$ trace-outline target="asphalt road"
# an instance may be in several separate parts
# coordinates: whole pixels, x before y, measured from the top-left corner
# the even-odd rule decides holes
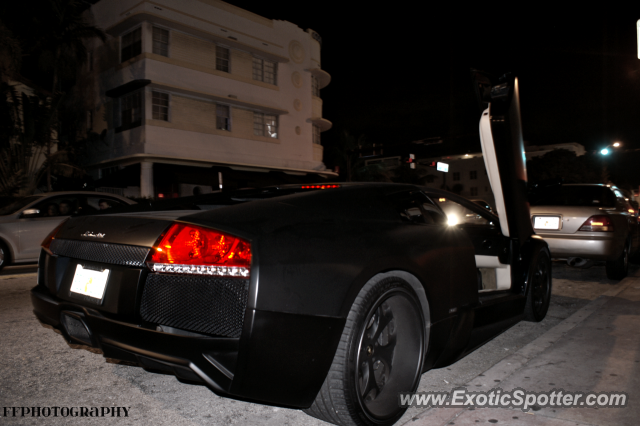
[[[204,387],[180,383],[172,376],[150,373],[136,367],[109,363],[100,355],[83,350],[70,348],[58,334],[41,326],[32,314],[28,291],[35,285],[35,273],[18,274],[0,276],[0,323],[2,330],[0,337],[0,424],[62,424],[131,425],[143,424],[166,425],[323,425],[327,423],[309,417],[300,411],[265,406],[220,398]],[[554,295],[547,319],[539,323],[521,322],[452,366],[424,373],[419,387],[419,391],[448,390],[464,385],[510,354],[527,344],[618,283],[606,279],[603,265],[599,265],[587,270],[574,269],[554,261]],[[128,407],[128,417],[56,417],[4,417],[3,407]],[[412,407],[398,424],[410,422],[421,410]],[[638,267],[633,265],[631,273],[637,273]]]
[[[4,267],[0,272],[0,277],[4,276],[13,275],[20,275],[29,274],[37,272],[37,263],[30,263],[28,264],[12,265]]]

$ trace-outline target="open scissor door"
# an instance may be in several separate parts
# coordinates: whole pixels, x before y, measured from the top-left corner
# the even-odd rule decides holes
[[[483,75],[477,73],[475,80],[480,100],[487,106],[480,119],[480,136],[484,160],[487,172],[494,195],[502,232],[505,236],[517,239],[521,245],[534,233],[531,223],[527,195],[527,183],[526,160],[521,127],[518,82],[517,78],[507,77],[499,84],[491,86]]]

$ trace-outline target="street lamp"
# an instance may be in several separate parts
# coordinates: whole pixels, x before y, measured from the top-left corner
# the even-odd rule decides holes
[[[600,150],[600,154],[602,155],[602,171],[601,178],[604,184],[608,181],[608,175],[607,168],[605,160],[605,157],[611,153],[610,148],[618,148],[622,146],[622,142],[617,141],[610,144],[606,147]]]
[[[610,144],[604,148],[600,150],[600,154],[604,156],[608,155],[611,151],[610,152],[610,148],[618,148],[622,146],[622,143],[618,141],[617,141]]]

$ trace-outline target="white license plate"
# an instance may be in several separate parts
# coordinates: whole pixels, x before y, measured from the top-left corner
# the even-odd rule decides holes
[[[91,297],[100,300],[103,298],[110,270],[106,269],[99,271],[91,269],[86,269],[78,263],[70,290],[73,293]]]
[[[534,229],[552,229],[556,230],[560,228],[560,216],[534,216]]]

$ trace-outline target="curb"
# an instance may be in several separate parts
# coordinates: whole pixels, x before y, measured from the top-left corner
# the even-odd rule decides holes
[[[566,334],[589,317],[611,299],[639,281],[638,277],[626,277],[619,285],[609,290],[537,338],[514,353],[504,358],[493,366],[464,385],[469,388],[483,388],[487,390],[493,388],[523,367],[530,361],[562,338]],[[452,408],[429,408],[407,423],[435,415],[434,420],[439,421],[447,419],[443,424],[448,424],[468,409],[461,407],[456,409]],[[440,415],[433,412],[443,411]]]
[[[609,290],[546,332],[511,355],[506,357],[489,369],[466,384],[467,386],[482,387],[489,388],[494,387],[525,365],[532,359],[560,340],[563,336],[585,320],[606,303],[610,298],[614,297],[629,287],[633,283],[637,281],[633,277],[627,277],[621,283],[621,285]]]

